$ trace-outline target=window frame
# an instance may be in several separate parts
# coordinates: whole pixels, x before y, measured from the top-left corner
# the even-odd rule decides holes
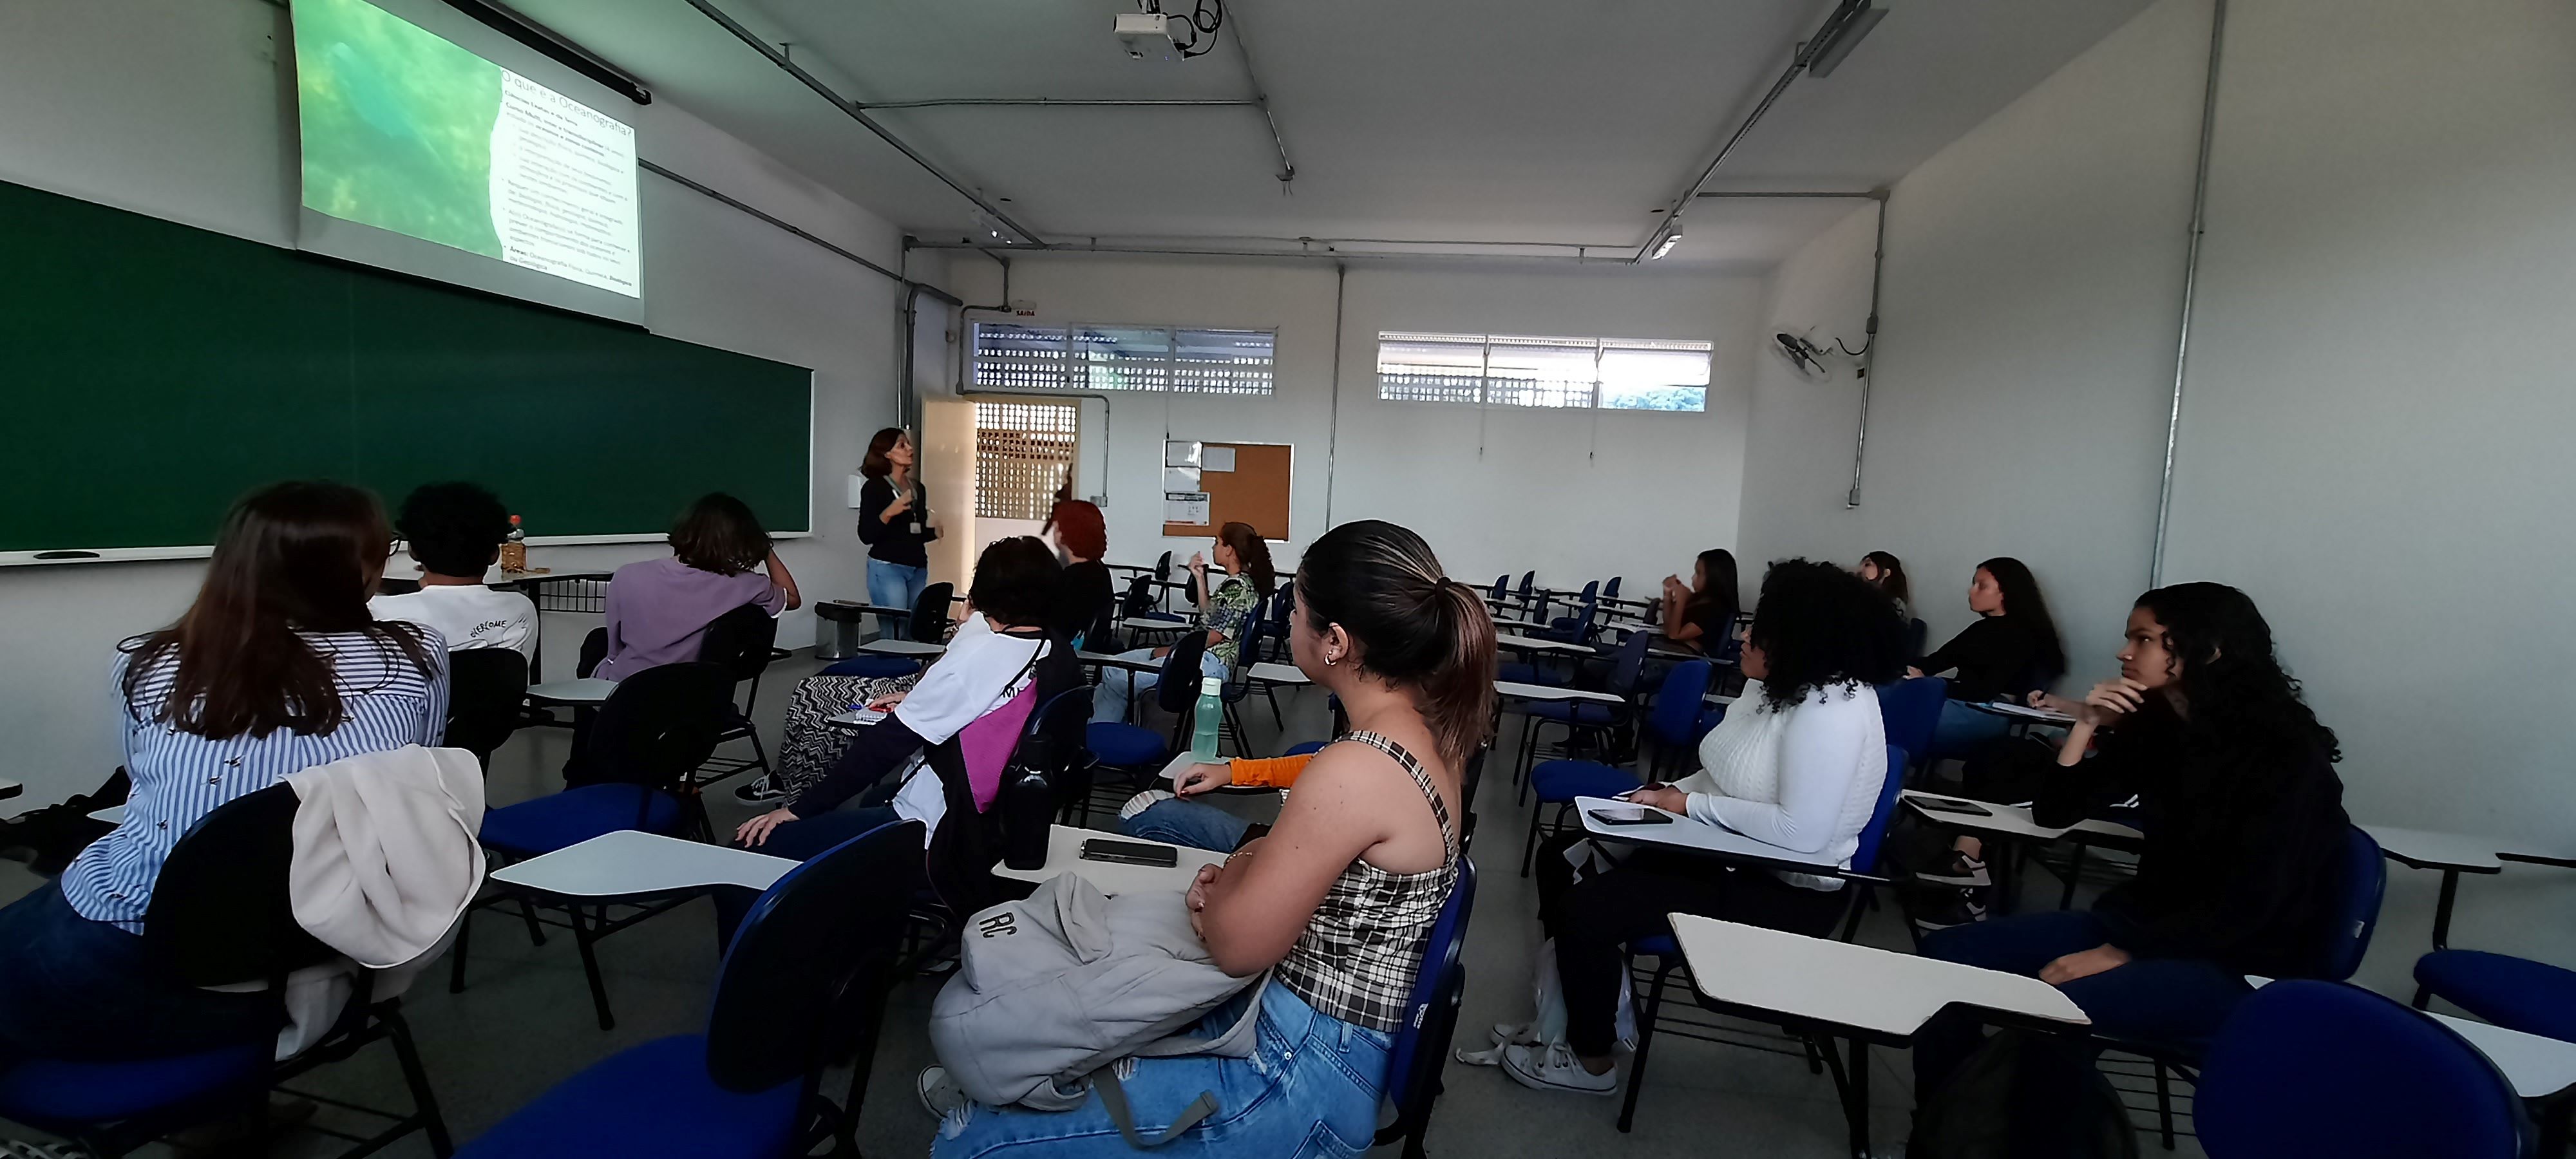
[[[1275,397],[1278,392],[1277,328],[1076,322],[1042,324],[1013,320],[975,320],[969,324],[964,388],[969,392],[1013,392],[1108,396],[1157,394],[1217,397]],[[1023,335],[1036,331],[1055,338],[1054,383],[1029,380],[1045,376],[1046,362],[1030,357],[1011,371],[1020,381],[985,381],[987,327],[1009,327]],[[1215,347],[1208,342],[1193,344],[1184,339],[1187,335],[1258,337],[1266,340],[1266,356],[1227,360],[1220,357],[1185,357]],[[1131,372],[1118,369],[1121,359],[1102,355],[1121,348],[1119,335],[1132,337],[1157,333],[1162,337],[1160,359],[1134,358]],[[1103,385],[1102,375],[1125,377],[1131,373],[1144,380],[1138,385]],[[1251,380],[1257,367],[1259,389],[1216,386],[1230,379]],[[1077,343],[1088,333],[1092,349],[1077,351]],[[1020,349],[1044,349],[1031,343]],[[1138,352],[1151,347],[1125,346]]]
[[[1708,414],[1709,391],[1715,386],[1715,341],[1704,339],[1657,339],[1383,330],[1378,333],[1376,401],[1385,404],[1447,407],[1470,406],[1480,410],[1646,414]],[[1603,378],[1603,366],[1614,351],[1697,353],[1703,361],[1703,382],[1675,382],[1656,389],[1697,390],[1697,407],[1614,406],[1603,401],[1610,384]],[[1496,350],[1527,351],[1520,359],[1536,369],[1545,367],[1547,351],[1570,351],[1589,346],[1591,361],[1588,398],[1552,403],[1495,398]],[[1411,375],[1413,382],[1399,383],[1424,393],[1474,391],[1474,398],[1389,397],[1386,349],[1390,342],[1418,347],[1427,352],[1444,345],[1455,351],[1478,347],[1481,356],[1475,373]],[[1523,396],[1553,392],[1570,400],[1569,379],[1537,376],[1505,378],[1509,389]],[[1426,368],[1443,365],[1425,361]]]

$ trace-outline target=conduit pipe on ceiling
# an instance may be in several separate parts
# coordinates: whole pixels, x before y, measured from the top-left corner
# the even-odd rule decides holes
[[[2176,366],[2172,385],[2150,571],[2149,588],[2162,587],[2174,488],[2179,434],[2199,263],[2205,226],[2206,205],[2227,0],[2213,0],[2210,36],[2178,326]]]
[[[1854,464],[1851,485],[1846,497],[1846,510],[1856,509],[1860,502],[1869,410],[1876,377],[1874,372],[1879,350],[1879,307],[1886,243],[1886,220],[1890,191],[1882,188],[1871,195],[1877,203],[1869,312],[1865,326],[1864,352],[1859,369],[1861,392],[1855,439]]]
[[[710,0],[688,0],[689,4],[744,43],[758,51],[775,66],[831,102],[845,114],[916,163],[921,168],[973,203],[993,221],[1008,228],[1029,244],[1043,248],[1045,241],[971,188],[960,179],[920,153],[865,112],[862,107],[839,94],[808,71],[793,63],[780,49],[763,40],[720,9]]]

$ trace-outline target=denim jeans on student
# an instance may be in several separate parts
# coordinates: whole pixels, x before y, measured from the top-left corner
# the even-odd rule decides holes
[[[866,566],[869,601],[874,606],[909,610],[916,606],[927,581],[927,568],[895,564],[869,557]],[[904,619],[879,614],[879,633],[882,638],[910,638]]]
[[[2252,991],[2240,974],[2206,958],[2147,958],[2063,984],[2058,988],[2090,1018],[2095,1036],[2160,1045],[2194,1053],[2204,1050],[2236,1003]],[[1922,956],[2033,977],[2054,959],[2105,945],[2111,936],[2105,923],[2089,912],[2052,910],[1944,929],[1924,936],[1920,949]],[[1932,1092],[1981,1045],[1984,1029],[1975,1012],[1954,1008],[1934,1017],[1915,1037],[1913,1051],[1918,1102]]]
[[[986,1156],[1069,1157],[1223,1157],[1227,1159],[1281,1159],[1360,1155],[1372,1146],[1388,1064],[1390,1036],[1321,1014],[1275,982],[1262,991],[1253,1055],[1247,1058],[1184,1057],[1131,1060],[1132,1074],[1121,1079],[1140,1136],[1154,1138],[1204,1093],[1214,1096],[1216,1112],[1168,1144],[1143,1154],[1128,1145],[1095,1094],[1076,1110],[1052,1113],[968,1104],[944,1119],[932,1144],[932,1159],[979,1159]],[[1206,1018],[1192,1033],[1211,1036],[1246,1015],[1247,997],[1238,997]]]
[[[1933,759],[1966,758],[2008,736],[2011,725],[2006,717],[1974,708],[1962,701],[1948,700],[1943,702],[1932,738],[1930,755]]]
[[[1241,845],[1251,823],[1221,809],[1196,801],[1172,799],[1159,802],[1120,822],[1120,830],[1128,836],[1194,848],[1230,853]]]
[[[1105,666],[1101,673],[1101,682],[1095,692],[1093,722],[1127,721],[1130,703],[1138,696],[1156,689],[1160,683],[1158,674]],[[1200,667],[1203,677],[1223,680],[1228,674],[1228,665],[1212,653],[1202,653]],[[1137,661],[1155,661],[1155,649],[1148,647],[1119,654],[1119,659]]]
[[[73,909],[57,884],[48,881],[0,911],[0,1074],[30,1058],[99,1063],[163,1057],[272,1038],[284,1021],[281,1005],[267,993],[216,993],[191,986],[164,971],[147,953],[142,935],[84,917]]]

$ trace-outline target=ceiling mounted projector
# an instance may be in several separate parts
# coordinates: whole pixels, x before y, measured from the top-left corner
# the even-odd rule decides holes
[[[1177,18],[1157,12],[1118,13],[1115,18],[1115,31],[1130,58],[1140,60],[1149,58],[1172,59],[1178,55],[1180,46],[1176,41],[1171,26]]]

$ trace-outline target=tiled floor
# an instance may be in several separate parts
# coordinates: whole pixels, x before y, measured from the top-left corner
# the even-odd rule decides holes
[[[597,1029],[574,949],[564,935],[533,948],[510,912],[480,914],[467,991],[450,995],[443,961],[403,1000],[448,1123],[459,1140],[469,1140],[536,1094],[617,1048],[700,1027],[716,965],[710,908],[702,900],[612,937],[599,950],[619,1027],[607,1033]],[[1530,1092],[1494,1070],[1451,1064],[1428,1140],[1433,1154],[1494,1157],[1575,1155],[1829,1157],[1846,1155],[1844,1126],[1832,1083],[1795,1058],[1668,1037],[1658,1045],[1633,1134],[1616,1133],[1617,1099]],[[1513,806],[1509,773],[1497,763],[1478,800],[1482,879],[1468,946],[1469,981],[1459,1043],[1481,1047],[1486,1026],[1527,1016],[1531,959],[1539,942],[1530,884],[1515,873],[1528,813]],[[936,982],[915,981],[896,991],[858,1131],[863,1149],[878,1155],[923,1154],[934,1126],[911,1095],[912,1077],[931,1057],[922,1026]],[[551,790],[569,738],[561,729],[522,732],[493,761],[489,798],[502,805]],[[390,1056],[380,1048],[316,1073],[310,1086],[321,1093],[376,1105],[401,1106],[402,1086]],[[1882,1155],[1903,1140],[1911,1104],[1905,1052],[1873,1050],[1873,1136]],[[1320,693],[1284,693],[1286,742],[1322,738],[1327,726]],[[780,663],[764,681],[757,717],[774,728],[795,679],[817,666],[802,656]],[[1906,941],[1895,917],[1882,911],[1864,923],[1862,940],[1895,948]],[[1256,750],[1273,751],[1281,736],[1257,699],[1245,712]],[[12,863],[0,862],[0,902],[32,888],[37,880]],[[750,812],[720,791],[712,805],[720,828]],[[305,1136],[288,1154],[331,1154],[324,1140]],[[407,1158],[428,1153],[416,1135],[387,1152]],[[846,1089],[844,1073],[826,1081],[826,1091]],[[2199,1154],[2187,1138],[2179,1155]]]

